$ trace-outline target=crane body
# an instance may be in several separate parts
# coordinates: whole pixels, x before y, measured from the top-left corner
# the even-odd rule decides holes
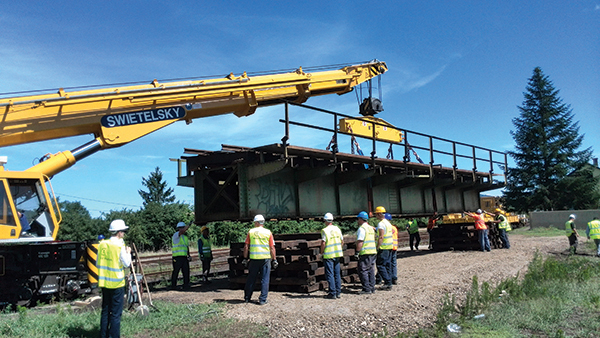
[[[163,82],[155,80],[148,84],[105,87],[81,90],[68,90],[60,89],[55,92],[13,97],[0,97],[0,110],[2,117],[0,124],[0,148],[8,146],[90,134],[92,140],[74,149],[45,155],[39,163],[23,171],[8,171],[0,164],[0,245],[0,260],[4,263],[0,268],[0,302],[22,303],[30,301],[36,295],[62,293],[71,294],[85,292],[84,282],[72,273],[87,265],[81,260],[86,247],[82,243],[60,244],[61,250],[67,250],[63,255],[53,251],[52,246],[58,233],[61,220],[60,211],[50,183],[51,177],[69,168],[78,161],[103,149],[119,147],[179,121],[190,123],[195,119],[231,113],[239,117],[252,115],[257,108],[279,104],[287,101],[302,103],[312,96],[349,93],[356,86],[386,72],[388,68],[384,62],[374,60],[366,63],[310,72],[299,68],[294,71],[253,76],[244,73],[238,76],[231,74],[220,78]],[[54,262],[68,256],[73,264],[43,273],[30,266],[35,259],[35,266],[55,266]]]

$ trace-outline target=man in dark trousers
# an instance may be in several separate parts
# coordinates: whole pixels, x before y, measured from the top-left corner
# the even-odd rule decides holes
[[[254,223],[255,227],[249,230],[245,243],[244,249],[244,253],[245,262],[249,258],[248,268],[249,272],[246,282],[245,288],[244,299],[246,303],[250,302],[256,280],[260,272],[262,277],[261,288],[261,293],[259,297],[259,305],[266,305],[269,287],[271,267],[276,270],[278,264],[276,260],[276,253],[274,243],[274,238],[270,230],[264,228],[265,218],[261,215],[254,216]]]
[[[358,268],[360,280],[362,285],[362,289],[358,294],[372,294],[375,290],[375,285],[376,281],[375,274],[375,264],[377,251],[375,237],[375,230],[368,222],[369,216],[365,211],[361,211],[357,216],[357,220],[359,227],[357,231],[356,250],[356,255],[358,255]]]
[[[382,205],[375,208],[375,215],[379,222],[376,229],[377,233],[377,248],[378,252],[376,262],[378,274],[380,274],[384,284],[381,288],[381,290],[391,290],[392,288],[391,254],[393,246],[393,228],[389,221],[385,219],[386,210]]]
[[[176,227],[177,229],[172,238],[173,271],[171,278],[171,288],[176,290],[179,272],[182,271],[184,280],[183,287],[185,289],[189,289],[190,285],[189,253],[189,237],[185,234],[188,228],[184,222],[179,222]]]
[[[212,255],[212,247],[209,230],[207,226],[203,226],[201,229],[201,233],[200,237],[198,241],[198,251],[200,259],[202,263],[203,277],[205,283],[208,284],[212,283],[208,280],[208,276],[210,271],[211,262],[213,258]]]
[[[98,248],[98,252],[96,265],[98,270],[98,286],[102,291],[102,301],[100,337],[103,338],[109,337],[116,338],[120,337],[120,324],[124,300],[125,288],[125,273],[124,268],[129,267],[131,263],[131,248],[126,246],[123,239],[128,228],[123,220],[118,219],[111,222],[109,230],[113,236],[109,239],[100,241]]]
[[[567,238],[568,236],[570,248],[569,249],[570,254],[575,254],[577,249],[578,243],[578,235],[575,224],[576,215],[572,214],[569,216],[569,220],[565,223],[565,229]]]
[[[409,234],[409,242],[410,250],[413,251],[419,251],[419,249],[418,248],[421,240],[419,230],[418,222],[413,218],[409,218],[406,228]]]

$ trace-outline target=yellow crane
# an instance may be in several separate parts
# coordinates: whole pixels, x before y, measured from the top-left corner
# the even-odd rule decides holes
[[[356,86],[386,72],[388,68],[384,62],[374,61],[334,68],[321,67],[311,72],[299,68],[294,71],[251,76],[245,73],[236,76],[232,73],[221,78],[164,82],[155,80],[148,84],[76,90],[59,89],[55,93],[14,97],[0,97],[0,147],[89,134],[93,135],[90,141],[72,150],[44,155],[40,163],[23,171],[5,171],[6,158],[0,155],[0,243],[13,245],[0,245],[0,303],[28,304],[33,299],[49,296],[73,297],[91,291],[86,277],[85,260],[86,242],[55,242],[61,220],[60,212],[50,184],[50,178],[73,165],[78,161],[102,149],[118,147],[178,121],[189,123],[198,118],[232,113],[239,117],[251,115],[257,108],[289,102],[302,103],[312,96],[349,93]]]
[[[331,94],[342,94],[352,91],[353,87],[387,71],[386,63],[375,60],[367,63],[347,66],[339,69],[311,72],[306,72],[301,68],[292,72],[254,76],[232,74],[223,78],[162,83],[154,80],[150,84],[76,91],[59,90],[53,94],[0,98],[0,107],[3,116],[0,125],[0,147],[86,134],[95,135],[93,140],[73,150],[46,155],[40,163],[22,172],[0,171],[0,179],[3,184],[2,214],[0,218],[0,242],[15,239],[23,241],[55,240],[60,220],[58,209],[49,207],[54,198],[45,185],[49,178],[73,165],[79,160],[101,149],[118,147],[181,120],[191,123],[194,119],[211,116],[232,113],[239,117],[251,115],[260,107],[279,104],[286,100],[298,103],[305,102],[309,97]],[[26,217],[30,220],[35,238],[21,237],[21,226],[16,217],[19,206],[25,211]],[[37,195],[38,205],[32,201],[33,195]]]

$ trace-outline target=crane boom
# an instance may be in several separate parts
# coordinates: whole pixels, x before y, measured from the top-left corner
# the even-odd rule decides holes
[[[348,93],[356,86],[386,72],[388,68],[384,62],[375,60],[362,64],[350,65],[337,69],[322,69],[312,72],[305,72],[302,68],[289,72],[250,76],[245,73],[238,76],[232,74],[221,78],[167,82],[153,81],[149,84],[67,91],[60,89],[56,93],[0,98],[0,110],[3,116],[0,122],[0,147],[22,144],[93,133],[95,139],[72,150],[46,155],[40,163],[22,172],[5,170],[0,164],[0,196],[7,196],[0,200],[0,242],[45,241],[56,239],[60,217],[54,196],[47,187],[50,177],[70,167],[78,161],[102,149],[119,147],[182,119],[190,124],[193,119],[231,113],[239,117],[252,115],[258,107],[280,104],[285,101],[302,103],[312,96]],[[24,237],[21,229],[31,225],[34,238]],[[19,220],[19,214],[23,214],[34,221]]]
[[[317,71],[305,72],[302,68],[289,72],[250,76],[246,73],[236,76],[232,74],[222,78],[168,82],[153,81],[149,84],[76,90],[59,89],[58,92],[15,97],[0,97],[0,147],[89,134],[94,135],[91,141],[72,150],[44,156],[40,163],[24,171],[8,171],[4,167],[5,160],[0,157],[0,243],[9,245],[0,245],[0,303],[29,304],[34,298],[50,295],[72,297],[91,292],[90,286],[96,273],[93,254],[94,243],[88,242],[55,242],[61,221],[60,210],[50,183],[50,177],[68,168],[81,159],[103,149],[121,146],[178,121],[190,122],[198,118],[231,113],[241,117],[253,114],[258,107],[278,104],[287,101],[302,103],[312,96],[348,93],[354,87],[387,71],[386,63],[375,60],[363,64],[351,65],[338,69],[326,69],[322,67]],[[82,262],[85,257],[90,278],[86,278]]]
[[[376,61],[344,67],[340,69],[307,73],[300,68],[294,72],[250,77],[245,73],[239,76],[230,75],[223,78],[203,80],[160,83],[155,80],[145,85],[106,88],[68,92],[61,89],[52,94],[4,98],[0,99],[0,107],[3,111],[3,118],[0,124],[0,147],[93,133],[104,148],[120,146],[179,120],[190,121],[197,118],[232,113],[239,117],[251,115],[260,106],[273,105],[285,100],[301,103],[306,101],[309,97],[336,93],[341,94],[349,92],[355,86],[387,71],[386,63]]]

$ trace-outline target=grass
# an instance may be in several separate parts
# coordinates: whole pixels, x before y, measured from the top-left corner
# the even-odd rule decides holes
[[[550,237],[565,236],[565,230],[553,227],[544,228],[542,227],[531,228],[529,227],[523,227],[512,230],[509,234],[516,234],[535,237]]]
[[[581,241],[579,251],[586,255],[558,255],[544,258],[540,255],[535,256],[525,276],[505,279],[494,287],[473,277],[470,290],[462,303],[458,304],[453,296],[447,295],[442,299],[435,323],[432,327],[422,328],[417,331],[402,333],[392,336],[385,332],[374,334],[377,338],[396,337],[400,338],[417,337],[427,338],[445,337],[598,337],[600,330],[600,259],[586,252],[595,252],[595,245],[590,241]],[[160,311],[152,311],[148,317],[140,318],[128,312],[123,313],[121,332],[123,337],[171,337],[180,338],[192,336],[199,337],[269,337],[268,328],[254,323],[225,318],[221,315],[224,311],[223,303],[184,305],[157,301],[156,305]],[[0,316],[0,337],[99,337],[100,310],[78,313],[69,307],[58,304],[52,314],[39,315],[35,310],[20,308],[15,312],[7,311]],[[533,236],[564,236],[563,230],[538,228],[531,230],[518,228],[512,233]],[[448,333],[447,326],[453,322],[461,327],[461,334]],[[485,318],[473,319],[478,314],[484,314]]]
[[[393,337],[532,337],[598,337],[600,328],[600,259],[589,256],[551,256],[545,259],[537,254],[523,278],[516,277],[503,280],[494,289],[487,283],[479,283],[476,276],[472,279],[472,285],[463,304],[457,304],[454,298],[447,295],[443,300],[434,326],[413,332],[399,334]],[[461,334],[448,333],[447,326],[452,323],[457,324],[461,327]],[[485,318],[479,319],[473,318],[479,314],[484,314]]]
[[[248,322],[224,318],[220,316],[224,310],[221,304],[205,304],[183,305],[157,301],[155,305],[160,311],[152,310],[148,317],[140,317],[124,310],[121,325],[121,334],[125,337],[189,337],[192,331],[194,337],[204,337],[208,338],[237,336],[242,337],[268,337],[268,328]],[[30,338],[45,337],[99,337],[100,310],[76,313],[71,307],[58,304],[52,314],[38,314],[33,310],[18,308],[15,314],[8,310],[0,316],[0,337],[26,337]]]

